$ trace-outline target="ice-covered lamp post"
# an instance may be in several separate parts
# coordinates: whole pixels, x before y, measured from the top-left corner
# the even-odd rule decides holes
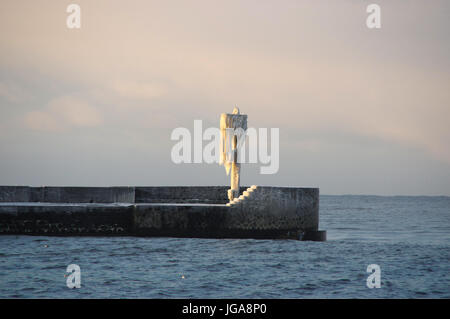
[[[240,168],[241,164],[238,160],[240,146],[245,138],[245,133],[247,129],[247,115],[240,114],[239,108],[235,107],[232,114],[222,112],[220,120],[221,140],[221,151],[220,164],[224,165],[228,176],[231,168],[231,186],[228,192],[228,197],[230,201],[239,197],[240,179]]]

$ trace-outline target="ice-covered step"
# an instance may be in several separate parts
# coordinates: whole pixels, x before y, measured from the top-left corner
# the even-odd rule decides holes
[[[253,186],[247,188],[238,198],[235,198],[225,205],[229,206],[233,206],[237,204],[243,205],[244,204],[253,197],[254,197],[254,193],[257,188],[257,186],[255,185],[251,185]]]

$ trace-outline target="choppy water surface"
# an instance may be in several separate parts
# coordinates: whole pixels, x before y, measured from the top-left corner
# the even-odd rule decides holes
[[[0,236],[0,298],[7,298],[450,298],[450,197],[388,197],[366,196],[320,196],[320,228],[328,231],[328,242],[304,242],[292,240],[245,240],[112,237],[58,237]],[[69,289],[66,285],[66,267],[73,262],[81,267],[81,289]],[[381,268],[381,289],[366,288],[367,269],[368,264],[378,264]]]

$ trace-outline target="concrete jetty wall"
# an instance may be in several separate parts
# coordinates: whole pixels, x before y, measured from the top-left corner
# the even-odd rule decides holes
[[[0,202],[37,202],[60,203],[112,203],[117,202],[130,203],[134,203],[135,199],[135,187],[55,187],[43,186],[39,187],[19,186],[0,186]]]
[[[242,197],[231,204],[227,204],[227,186],[192,187],[186,186],[162,187],[48,187],[0,186],[0,234],[59,235],[71,236],[76,235],[117,235],[226,238],[281,238],[325,240],[325,233],[318,231],[319,217],[319,190],[314,188],[269,187],[241,188]]]
[[[176,186],[162,187],[158,186],[156,187],[135,187],[135,203],[201,203],[224,204],[228,202],[227,193],[229,187],[221,186]],[[241,187],[242,192],[246,187]]]

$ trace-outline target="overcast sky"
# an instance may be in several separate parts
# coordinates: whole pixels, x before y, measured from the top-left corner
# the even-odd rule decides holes
[[[247,116],[250,127],[280,127],[280,169],[276,175],[259,175],[259,164],[244,164],[242,170],[242,184],[319,187],[322,194],[433,195],[450,195],[450,1],[264,1],[194,1],[34,0],[0,0],[0,185],[63,185],[96,186],[131,185],[225,185],[229,183],[224,168],[216,164],[173,164],[169,153],[175,142],[170,140],[170,134],[175,127],[193,128],[193,120],[204,119],[204,127],[218,126],[220,113],[231,112],[236,103]],[[81,29],[68,29],[66,8],[72,2],[81,6]],[[368,29],[366,8],[372,2],[381,6],[381,29]]]

